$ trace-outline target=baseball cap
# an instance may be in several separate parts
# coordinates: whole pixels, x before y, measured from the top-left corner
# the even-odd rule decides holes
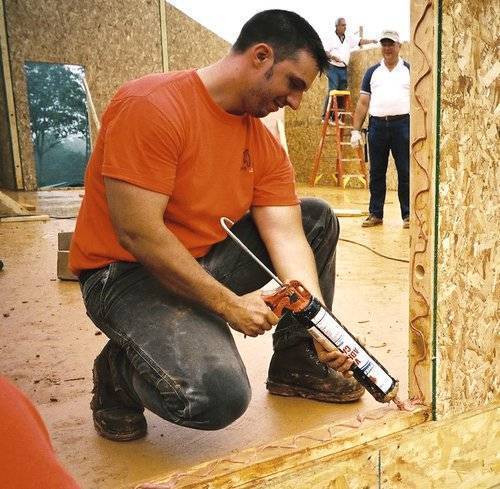
[[[381,35],[379,39],[380,42],[384,39],[388,39],[400,44],[400,40],[399,35],[397,31],[388,30],[384,30]]]

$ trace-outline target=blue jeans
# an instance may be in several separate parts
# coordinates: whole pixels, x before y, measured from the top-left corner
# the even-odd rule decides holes
[[[370,197],[369,212],[379,218],[383,218],[383,214],[386,191],[386,175],[390,150],[395,161],[398,178],[398,194],[402,218],[404,219],[409,216],[409,126],[410,118],[408,116],[401,119],[386,121],[370,117],[368,131],[368,136],[370,167]]]
[[[330,64],[328,69],[326,73],[328,80],[328,90],[327,94],[325,98],[322,115],[324,119],[327,110],[329,95],[330,90],[343,90],[347,89],[347,85],[348,81],[347,76],[347,67],[342,68]],[[344,99],[339,97],[338,102],[339,109],[344,107]]]
[[[121,350],[112,367],[123,381],[130,396],[162,418],[179,425],[206,430],[223,428],[243,414],[251,399],[251,390],[246,371],[228,326],[222,318],[169,292],[139,263],[115,262],[104,268],[85,274],[81,281],[82,293],[88,316]],[[315,256],[322,294],[328,307],[332,306],[335,274],[335,250],[339,233],[338,220],[327,203],[317,199],[304,199],[301,203],[304,230]],[[239,295],[259,289],[270,280],[269,276],[229,238],[213,247],[199,262],[213,277]],[[231,229],[272,270],[270,259],[249,212]]]

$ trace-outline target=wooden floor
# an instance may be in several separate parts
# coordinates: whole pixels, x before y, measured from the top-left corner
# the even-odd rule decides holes
[[[339,419],[347,419],[380,406],[366,394],[361,402],[349,405],[335,405],[268,395],[265,386],[268,363],[272,352],[270,334],[254,339],[237,336],[236,340],[247,368],[253,389],[252,403],[245,415],[228,428],[215,432],[204,432],[174,426],[148,413],[149,434],[145,439],[127,444],[117,444],[98,437],[93,430],[89,409],[92,360],[106,341],[85,315],[77,282],[61,282],[56,279],[57,232],[74,230],[74,216],[78,206],[81,190],[21,194],[20,200],[37,203],[37,211],[61,218],[46,222],[0,223],[0,258],[5,264],[0,276],[0,371],[15,382],[37,405],[47,425],[59,457],[83,488],[131,488],[139,481],[156,478],[173,470],[181,470],[207,460],[232,454],[242,448],[273,441]],[[355,334],[365,337],[367,346],[401,383],[401,392],[405,395],[407,383],[408,321],[408,264],[381,257],[358,245],[340,241],[337,258],[337,281],[334,311]],[[341,218],[341,238],[359,242],[391,257],[408,259],[408,230],[403,230],[396,193],[388,192],[384,225],[373,229],[361,229],[361,218]],[[300,195],[316,195],[328,200],[333,207],[366,210],[368,191],[300,187]]]

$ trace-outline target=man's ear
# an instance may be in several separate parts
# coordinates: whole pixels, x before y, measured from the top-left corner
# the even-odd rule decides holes
[[[265,67],[267,70],[274,62],[274,54],[273,50],[271,46],[265,43],[260,43],[251,47],[250,50],[251,61],[253,66],[258,69]]]

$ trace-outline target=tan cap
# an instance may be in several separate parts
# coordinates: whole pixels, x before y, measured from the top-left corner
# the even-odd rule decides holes
[[[381,35],[379,40],[380,42],[385,39],[388,39],[400,44],[400,40],[399,35],[397,31],[388,30],[384,30]]]

